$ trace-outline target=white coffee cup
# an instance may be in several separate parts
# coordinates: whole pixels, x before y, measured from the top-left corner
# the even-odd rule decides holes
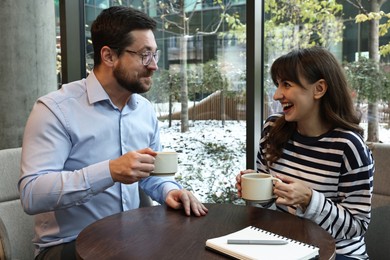
[[[154,172],[153,170],[152,175],[173,175],[177,172],[178,168],[178,156],[177,152],[171,151],[164,151],[160,152],[157,152],[157,154],[155,157],[155,164],[154,162],[155,167]]]
[[[241,175],[241,190],[242,198],[248,201],[255,202],[266,202],[271,200],[274,198],[273,189],[273,181],[281,181],[281,180],[268,174],[260,173],[252,172],[254,173],[248,173]]]

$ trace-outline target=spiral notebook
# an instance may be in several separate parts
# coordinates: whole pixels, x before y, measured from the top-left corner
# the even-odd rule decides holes
[[[314,246],[310,245],[284,237],[252,226],[250,226],[241,230],[227,235],[209,239],[206,242],[206,248],[219,253],[238,259],[252,259],[293,260],[298,260],[319,259],[319,248]],[[278,240],[279,243],[282,240],[288,242],[285,244],[275,244],[271,245],[263,244],[228,244],[228,240],[251,241],[273,241]]]

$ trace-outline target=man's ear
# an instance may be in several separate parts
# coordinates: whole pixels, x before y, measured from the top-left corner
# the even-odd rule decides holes
[[[106,64],[108,66],[112,66],[114,62],[116,55],[116,54],[112,49],[107,46],[103,46],[101,49],[100,54],[101,52],[101,58],[102,62]]]
[[[326,92],[328,87],[326,81],[324,79],[320,79],[315,83],[314,90],[314,97],[315,99],[319,99],[322,98],[323,94],[324,96]]]

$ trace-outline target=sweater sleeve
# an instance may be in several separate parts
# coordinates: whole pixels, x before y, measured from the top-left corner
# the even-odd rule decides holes
[[[346,146],[339,179],[337,197],[335,198],[326,198],[324,194],[314,190],[312,195],[311,202],[304,213],[297,207],[297,215],[310,219],[318,224],[332,235],[336,239],[351,239],[355,237],[364,235],[368,227],[370,221],[371,201],[374,165],[371,153],[365,146],[350,141]]]

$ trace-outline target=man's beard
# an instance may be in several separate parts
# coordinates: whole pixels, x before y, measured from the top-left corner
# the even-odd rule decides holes
[[[139,78],[132,81],[131,81],[126,77],[126,73],[119,67],[119,68],[114,69],[113,74],[119,84],[125,89],[132,93],[139,93],[137,94],[148,92],[151,86],[151,84],[146,86],[146,83],[142,83]]]

